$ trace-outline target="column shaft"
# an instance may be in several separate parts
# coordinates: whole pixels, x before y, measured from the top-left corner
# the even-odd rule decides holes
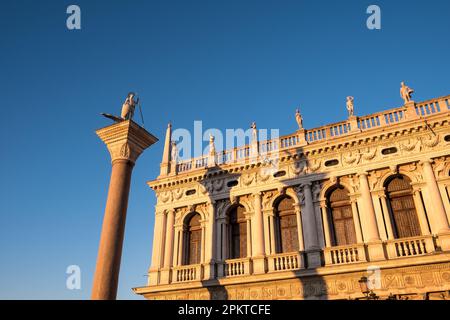
[[[359,175],[360,188],[362,204],[362,207],[360,211],[362,215],[362,223],[364,235],[368,242],[379,241],[380,239],[375,212],[374,209],[371,196],[367,177],[367,173],[363,173]]]
[[[132,170],[134,163],[128,160],[120,159],[113,161],[109,188],[104,217],[94,280],[92,292],[92,299],[110,300],[116,298],[121,257],[128,200]]]
[[[173,254],[174,229],[175,214],[174,210],[169,210],[167,214],[166,233],[165,243],[164,258],[164,267],[166,268],[170,268],[171,266]]]
[[[261,203],[261,194],[257,192],[254,196],[254,210],[255,208],[254,216],[254,220],[255,224],[253,229],[254,235],[253,234],[254,244],[254,249],[253,256],[263,256],[265,252],[264,249],[264,236],[263,232],[264,228],[263,221]]]
[[[428,208],[429,215],[431,226],[433,233],[442,233],[450,231],[448,222],[444,206],[441,198],[440,193],[434,174],[430,161],[424,161],[422,162],[424,177],[427,184],[426,188],[428,192],[428,196],[431,201],[430,205],[433,207]]]

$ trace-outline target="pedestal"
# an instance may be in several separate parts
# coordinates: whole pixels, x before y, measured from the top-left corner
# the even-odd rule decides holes
[[[253,274],[262,274],[266,273],[266,260],[264,256],[257,256],[252,258],[253,266]]]
[[[157,138],[152,135],[131,120],[126,120],[95,131],[102,141],[106,144],[111,156],[112,169],[108,194],[104,216],[99,248],[92,292],[92,299],[109,300],[113,300],[116,298],[125,224],[132,170],[137,159],[142,152],[157,141]]]
[[[369,261],[378,261],[385,260],[386,258],[383,245],[381,241],[374,241],[376,242],[371,242],[367,244],[368,258]]]
[[[315,269],[321,267],[322,263],[321,254],[320,250],[312,250],[310,251],[306,251],[306,257],[307,261],[306,261],[308,270],[309,269]]]

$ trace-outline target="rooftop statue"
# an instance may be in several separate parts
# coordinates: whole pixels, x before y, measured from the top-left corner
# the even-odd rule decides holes
[[[214,144],[215,139],[213,135],[211,134],[210,133],[209,139],[210,149],[210,153],[215,154],[216,150],[215,152],[215,142]]]
[[[347,98],[346,107],[350,118],[354,116],[354,97],[350,96],[348,96]]]
[[[296,109],[296,111],[295,118],[299,128],[299,130],[302,130],[303,128],[303,119],[300,113],[299,109]]]
[[[171,141],[171,160],[175,162],[176,164],[178,161],[178,150],[176,141]]]
[[[400,95],[403,100],[404,100],[405,104],[412,101],[411,98],[413,92],[414,94],[414,90],[409,87],[403,82],[401,82]]]
[[[257,141],[257,133],[256,122],[252,122],[251,126],[252,132],[252,141]]]

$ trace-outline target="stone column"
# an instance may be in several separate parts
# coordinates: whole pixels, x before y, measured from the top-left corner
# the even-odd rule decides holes
[[[108,194],[104,216],[93,286],[92,291],[92,299],[101,300],[112,300],[116,299],[125,224],[132,170],[137,159],[142,152],[157,141],[155,137],[139,126],[131,120],[126,120],[98,130],[95,132],[106,145],[111,155],[112,169]]]
[[[332,246],[331,237],[331,230],[329,221],[328,210],[327,205],[325,200],[321,200],[323,201],[320,201],[320,207],[322,215],[323,226],[324,230],[325,246],[325,247],[329,247],[328,248]]]
[[[266,272],[265,261],[265,253],[264,246],[265,248],[264,239],[264,229],[262,212],[261,201],[261,192],[256,192],[258,193],[253,194],[254,202],[254,224],[252,230],[252,239],[254,247],[254,251],[252,255],[253,259],[253,270],[255,274],[264,273]]]
[[[311,190],[311,184],[309,183],[302,184],[304,196],[304,209],[302,214],[304,230],[303,230],[305,242],[305,248],[307,260],[307,268],[316,268],[321,266],[321,259],[320,248],[317,231],[316,220],[314,213],[314,208],[312,195]]]
[[[358,207],[356,199],[352,198],[351,201],[351,205],[353,218],[356,235],[357,244],[358,243],[363,243],[364,241],[361,230]]]
[[[442,233],[446,233],[450,231],[449,227],[449,223],[447,219],[444,206],[441,198],[440,193],[434,174],[431,164],[431,160],[426,160],[421,162],[426,183],[426,190],[431,203],[429,204],[431,205],[428,209],[430,222],[432,231],[435,234]]]
[[[161,284],[168,284],[170,281],[170,269],[172,265],[173,257],[173,251],[174,231],[175,211],[171,208],[167,213],[166,224],[164,257],[164,261],[163,268],[161,271]]]
[[[420,187],[413,185],[413,199],[419,223],[421,230],[421,234],[424,235],[429,235],[431,234],[429,229],[427,216],[426,215],[421,196],[421,191]]]
[[[361,196],[361,207],[359,211],[361,214],[361,220],[363,232],[364,239],[366,239],[368,248],[368,252],[370,261],[376,261],[385,259],[384,250],[380,239],[375,212],[373,206],[372,199],[368,182],[367,174],[368,173],[364,172],[359,174],[359,180]]]
[[[226,220],[225,218],[221,218],[216,220],[216,256],[217,272],[217,276],[220,277],[224,276],[224,261],[226,257],[227,253],[226,252],[226,231],[227,233],[226,224]]]
[[[215,226],[214,222],[216,218],[215,205],[214,201],[208,203],[208,220],[206,225],[205,248],[205,259],[204,278],[205,280],[210,279],[214,279],[216,275],[215,274],[215,248],[214,244],[215,236]]]
[[[387,205],[387,201],[386,196],[383,189],[383,194],[379,195],[381,202],[383,213],[387,231],[387,238],[390,240],[395,239],[394,231],[393,229],[391,217],[388,206]]]
[[[264,231],[265,251],[266,255],[268,255],[275,254],[276,250],[275,249],[275,242],[274,235],[275,231],[274,224],[274,214],[273,209],[267,209],[263,211],[264,225]]]
[[[252,241],[253,243],[252,224],[251,218],[248,214],[246,217],[247,224],[246,222],[247,234],[247,257],[252,257]],[[231,252],[230,243],[231,239],[227,242],[228,252]]]
[[[299,204],[294,204],[295,211],[296,215],[297,225],[298,236],[299,246],[299,252],[301,252],[305,251],[304,241],[303,232],[303,227],[301,213],[301,209]]]
[[[149,274],[148,285],[155,285],[159,284],[160,280],[160,269],[162,266],[162,261],[161,257],[163,253],[164,236],[165,216],[164,212],[160,211],[161,212],[156,212],[155,216],[154,231],[153,236],[152,257],[151,266],[149,270]]]
[[[179,254],[181,248],[179,246],[181,239],[181,233],[182,233],[181,229],[179,225],[175,225],[174,228],[175,235],[174,238],[174,244],[173,261],[172,265],[175,267],[180,265]]]
[[[383,214],[380,202],[381,193],[385,194],[384,193],[384,191],[372,191],[372,200],[374,207],[377,223],[379,227],[379,231],[381,240],[385,241],[388,238],[386,228],[384,227],[385,225],[384,221]]]

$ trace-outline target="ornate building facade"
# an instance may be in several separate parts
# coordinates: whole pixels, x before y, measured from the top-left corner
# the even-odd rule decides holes
[[[157,195],[152,259],[147,287],[133,288],[135,292],[149,299],[356,299],[362,297],[359,280],[370,273],[375,275],[374,292],[382,298],[392,295],[412,299],[450,298],[450,95],[418,103],[408,101],[401,107],[361,117],[353,116],[353,98],[347,100],[350,117],[345,121],[313,129],[304,130],[300,114],[296,116],[300,129],[292,135],[259,142],[255,136],[249,145],[219,152],[212,151],[208,155],[179,162],[172,160],[171,126],[167,130],[160,177],[148,183]]]

